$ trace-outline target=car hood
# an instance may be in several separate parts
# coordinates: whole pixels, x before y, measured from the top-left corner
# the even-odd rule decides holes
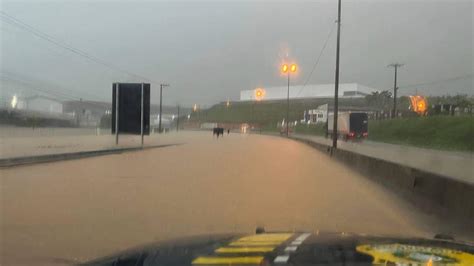
[[[311,232],[290,233],[280,232],[266,233],[247,235],[217,235],[193,237],[172,241],[153,244],[128,250],[118,254],[91,261],[81,265],[111,265],[118,266],[133,265],[137,266],[162,265],[282,265],[392,265],[474,265],[474,246],[449,240],[433,239],[383,237],[346,233],[323,232]]]

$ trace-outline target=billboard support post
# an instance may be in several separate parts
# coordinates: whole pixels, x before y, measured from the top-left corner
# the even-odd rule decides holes
[[[161,125],[162,121],[162,94],[163,84],[160,84],[160,97],[159,114],[159,118],[158,133],[161,134],[162,128],[162,123]]]
[[[140,121],[141,125],[141,146],[143,149],[144,141],[144,107],[144,85],[142,82],[141,87],[141,117]]]
[[[116,94],[115,117],[115,139],[116,145],[118,145],[119,137],[119,85],[121,84],[117,83],[116,84]]]
[[[176,130],[178,133],[179,129],[179,122],[180,110],[180,106],[178,103],[177,108],[177,117]]]

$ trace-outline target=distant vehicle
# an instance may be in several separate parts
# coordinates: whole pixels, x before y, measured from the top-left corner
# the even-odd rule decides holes
[[[286,135],[286,126],[282,126],[281,128],[280,126],[280,135]],[[291,134],[293,133],[293,129],[290,125],[288,128],[288,133]]]
[[[367,113],[361,112],[339,112],[338,115],[337,132],[338,138],[341,138],[345,140],[359,140],[367,138],[368,134],[368,117]],[[332,137],[334,133],[333,131],[334,125],[334,114],[328,114],[327,132],[327,136]]]

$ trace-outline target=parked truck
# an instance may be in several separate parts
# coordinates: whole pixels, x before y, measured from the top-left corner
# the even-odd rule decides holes
[[[368,134],[368,117],[367,113],[361,112],[338,112],[337,132],[338,138],[341,138],[345,140],[359,140],[367,138]],[[334,114],[328,114],[327,131],[327,137],[332,137],[334,133]]]

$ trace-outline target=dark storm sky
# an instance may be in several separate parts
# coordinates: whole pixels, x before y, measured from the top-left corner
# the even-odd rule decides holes
[[[69,1],[2,1],[2,11],[65,43],[117,67],[150,78],[153,89],[158,89],[160,81],[170,83],[165,93],[165,103],[190,105],[196,103],[208,105],[229,98],[237,101],[240,90],[285,85],[286,80],[279,75],[279,64],[287,56],[299,64],[300,72],[292,81],[297,86],[304,83],[329,33],[335,26],[337,1],[216,1],[212,2],[194,1]],[[401,94],[415,93],[415,89],[427,95],[466,93],[473,94],[473,1],[347,1],[343,0],[341,50],[341,82],[354,82],[380,89],[389,89],[393,82],[393,71],[385,66],[395,61],[407,64],[399,72]],[[8,98],[14,93],[25,95],[36,93],[9,79],[13,76],[70,96],[109,101],[112,81],[143,81],[138,78],[100,65],[61,48],[9,23],[2,16],[1,27],[2,96]],[[334,83],[336,30],[334,30],[318,65],[308,83]],[[433,83],[428,85],[405,87],[417,83]],[[469,77],[448,81],[444,80],[465,75]],[[158,99],[156,92],[152,99],[155,103]]]

